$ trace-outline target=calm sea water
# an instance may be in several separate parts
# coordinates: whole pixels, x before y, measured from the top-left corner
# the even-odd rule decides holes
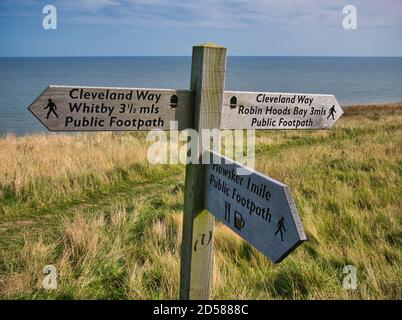
[[[27,111],[28,105],[50,84],[98,86],[114,86],[185,89],[189,86],[191,62],[191,57],[111,57],[109,58],[0,58],[0,135],[10,132],[20,134],[47,130]],[[402,58],[344,58],[314,57],[229,57],[227,65],[226,90],[233,90],[335,94],[340,104],[346,104],[402,101]]]

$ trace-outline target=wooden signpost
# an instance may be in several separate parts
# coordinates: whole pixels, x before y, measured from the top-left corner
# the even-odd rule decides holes
[[[180,299],[209,299],[212,266],[214,221],[213,215],[274,262],[279,262],[306,239],[302,225],[288,187],[281,183],[208,150],[200,135],[203,129],[325,129],[331,127],[343,113],[334,96],[326,95],[279,93],[238,92],[224,91],[224,84],[226,68],[226,48],[209,43],[193,47],[190,90],[85,87],[79,86],[50,86],[27,108],[49,131],[136,131],[157,129],[171,130],[170,122],[175,121],[177,130],[191,128],[197,130],[199,137],[196,148],[198,163],[189,163],[186,167],[182,244],[181,243]],[[211,163],[203,164],[201,160],[206,153],[215,160]],[[237,174],[240,167],[242,174]]]
[[[323,129],[331,127],[340,117],[343,112],[334,95],[301,94],[295,93],[272,93],[250,92],[231,92],[227,91],[224,95],[224,100],[222,114],[222,122],[221,129]]]
[[[205,169],[204,165],[189,163],[186,168],[184,209],[181,260],[180,283],[180,299],[208,299],[211,279],[214,217],[204,210],[203,198]],[[220,127],[226,63],[226,48],[209,44],[193,47],[191,79],[190,87],[195,93],[195,103],[194,108],[195,118],[194,127],[199,133],[204,129],[212,129]],[[199,135],[198,146],[198,158],[200,158],[205,150]],[[203,249],[195,250],[195,243],[204,236]],[[209,241],[205,242],[205,235],[210,236]]]
[[[28,108],[49,131],[147,131],[153,129],[169,130],[171,121],[178,121],[180,131],[192,126],[193,118],[192,103],[194,94],[188,90],[121,88],[86,87],[76,86],[49,86]]]
[[[215,153],[210,153],[214,161],[206,167],[204,201],[204,207],[217,218],[275,263],[282,261],[285,257],[306,239],[302,225],[288,187],[284,184],[252,170],[230,159]],[[242,175],[237,174],[238,168],[242,168]]]

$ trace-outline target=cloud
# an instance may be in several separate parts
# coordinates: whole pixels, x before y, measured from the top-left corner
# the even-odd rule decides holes
[[[98,54],[102,51],[106,54],[144,54],[157,48],[158,52],[162,46],[167,53],[181,53],[184,47],[194,41],[212,40],[230,46],[240,54],[301,54],[350,55],[361,54],[401,55],[402,15],[402,0],[396,0],[244,0],[48,0],[0,0],[0,26],[3,32],[0,43],[7,52],[22,52],[22,48],[39,48],[43,38],[54,44],[54,48],[66,48],[67,52]],[[58,32],[45,32],[41,29],[42,7],[48,3],[55,5],[58,13]],[[342,8],[349,3],[357,7],[357,31],[345,31],[342,26],[343,15]]]
[[[119,5],[119,3],[117,1],[113,0],[83,0],[79,1],[82,5],[91,9],[95,9],[102,8],[106,6],[112,6]],[[73,2],[72,0],[71,2]]]
[[[401,1],[389,0],[382,1],[372,0],[342,0],[337,2],[318,0],[207,0],[187,0],[74,0],[63,3],[63,10],[68,13],[70,21],[90,24],[99,23],[146,26],[175,27],[241,28],[270,26],[275,28],[286,27],[290,28],[339,27],[342,19],[342,7],[348,4],[354,4],[358,10],[358,18],[366,27],[383,27],[402,26],[402,8]]]
[[[235,28],[291,29],[308,28],[340,28],[343,19],[342,8],[348,4],[356,5],[357,9],[359,27],[376,28],[383,28],[402,27],[402,0],[340,0],[336,1],[314,0],[176,0],[52,0],[60,15],[65,23],[88,25],[155,27],[192,28],[218,28],[222,29]],[[1,0],[0,6],[7,8],[14,8],[14,14],[22,15],[24,6],[30,8],[33,4],[40,5],[44,1],[34,0],[19,0],[18,2],[9,0]]]

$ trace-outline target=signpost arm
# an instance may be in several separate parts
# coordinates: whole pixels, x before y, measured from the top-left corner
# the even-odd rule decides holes
[[[182,242],[181,246],[180,299],[209,299],[212,266],[214,217],[203,209],[204,175],[204,167],[201,163],[201,159],[204,148],[201,137],[202,129],[220,129],[221,117],[221,109],[223,97],[226,62],[226,48],[209,43],[193,47],[190,89],[194,91],[194,128],[199,133],[198,144],[198,157],[201,164],[190,164],[186,165],[185,191]]]

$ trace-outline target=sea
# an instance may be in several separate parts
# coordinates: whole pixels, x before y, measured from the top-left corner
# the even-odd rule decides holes
[[[191,57],[63,57],[47,58],[0,58],[0,136],[10,133],[18,135],[47,131],[27,109],[30,104],[49,85],[73,85],[119,87],[188,89],[190,81]],[[334,94],[341,105],[402,102],[402,57],[248,57],[228,56],[225,90],[302,93]]]

